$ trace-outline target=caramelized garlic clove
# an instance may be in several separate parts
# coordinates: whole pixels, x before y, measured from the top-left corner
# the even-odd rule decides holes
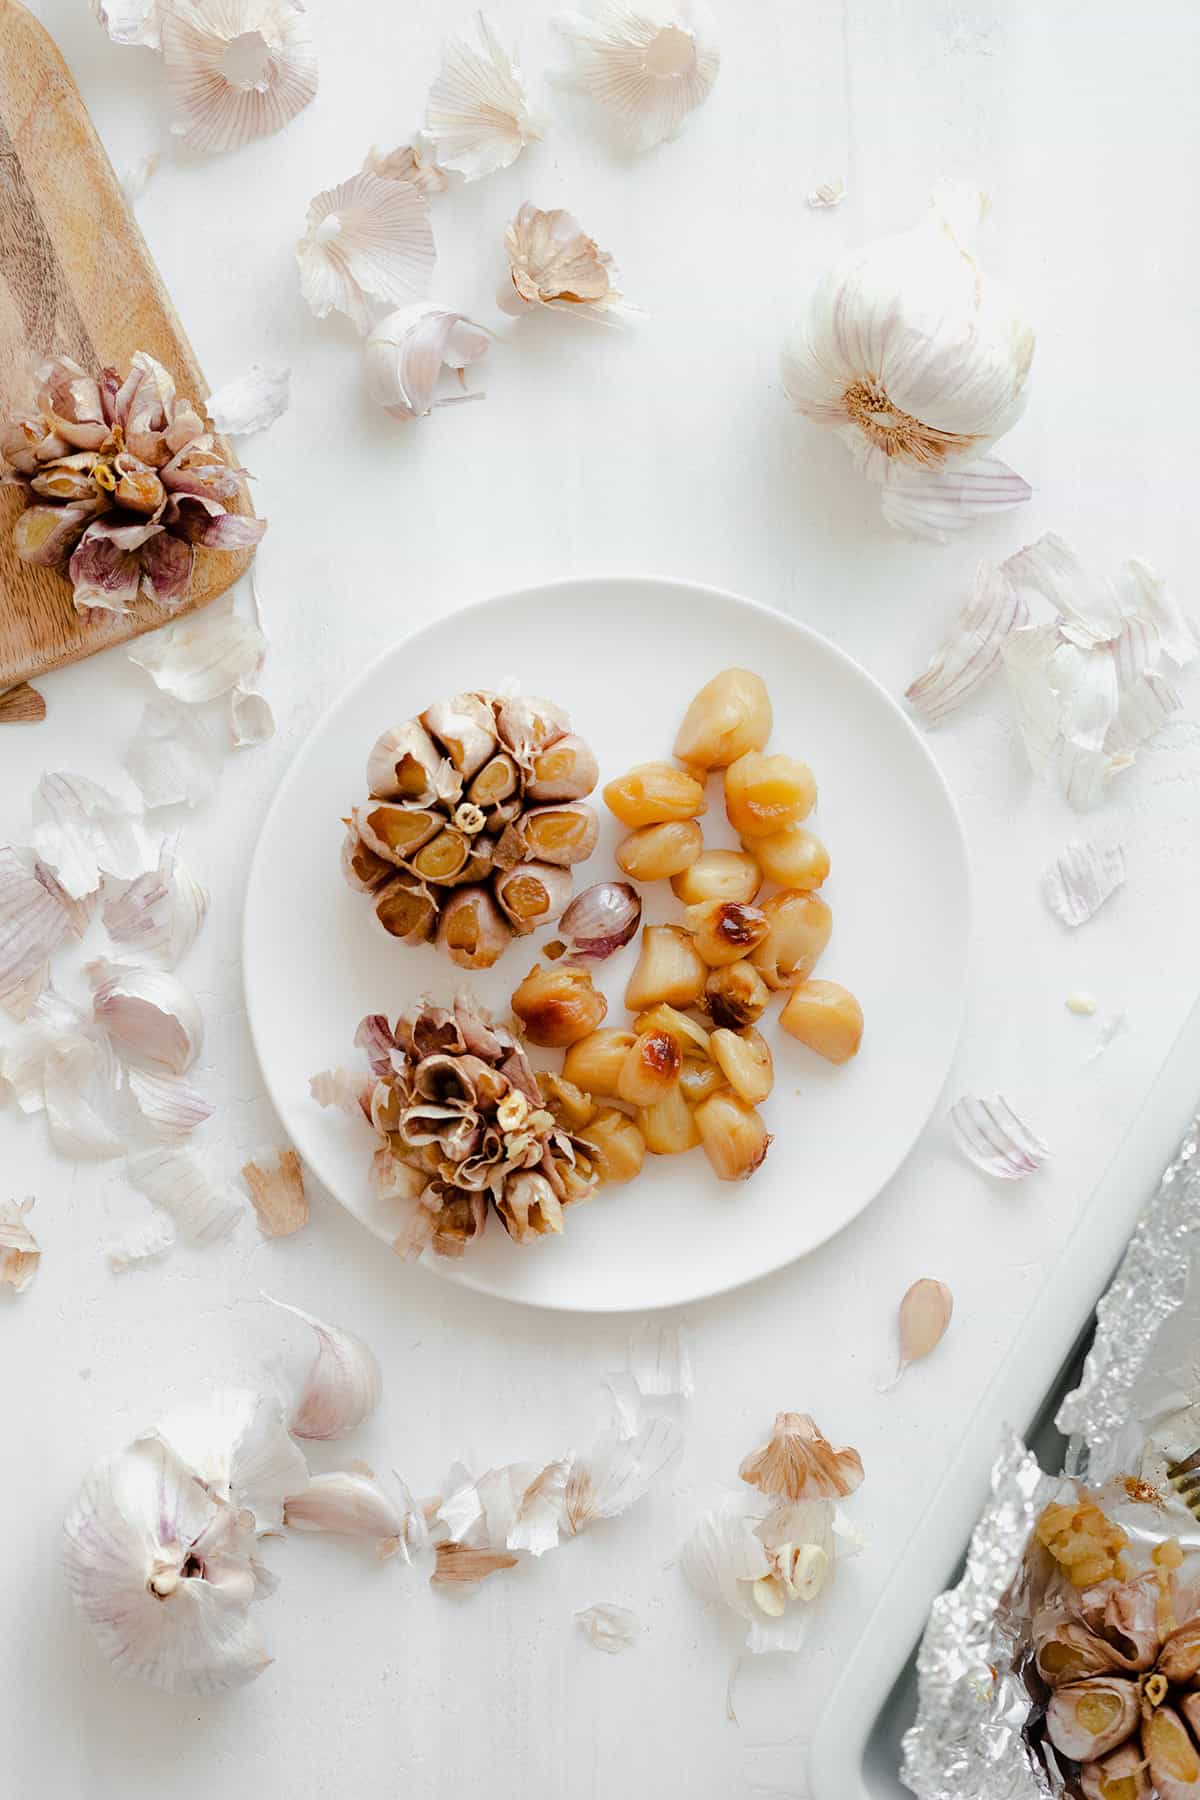
[[[536,807],[524,813],[517,828],[520,841],[529,857],[568,868],[588,858],[594,850],[598,836],[599,822],[594,810],[582,801]]]
[[[448,699],[435,702],[420,715],[420,724],[443,748],[454,768],[464,779],[470,778],[489,760],[496,748],[496,729],[492,709],[479,694],[463,693]]]
[[[684,762],[705,770],[724,768],[748,751],[761,750],[768,740],[772,725],[772,710],[767,688],[759,676],[747,670],[732,668],[723,671],[701,688],[688,707],[675,741],[674,754]]]
[[[680,1076],[680,1088],[689,1107],[694,1107],[726,1085],[726,1078],[717,1063],[686,1058],[683,1064]]]
[[[537,1083],[544,1106],[563,1127],[572,1132],[580,1131],[596,1118],[597,1110],[593,1096],[556,1071],[537,1071]]]
[[[769,836],[746,840],[744,847],[755,858],[764,878],[783,888],[807,892],[820,888],[829,875],[830,861],[827,849],[816,835],[802,826],[794,825]]]
[[[442,907],[438,923],[437,944],[458,966],[473,970],[491,968],[511,942],[512,933],[489,891],[483,887],[468,886],[456,889]]]
[[[757,906],[729,900],[709,900],[686,908],[683,924],[692,934],[696,949],[709,967],[717,967],[743,960],[767,937],[770,926],[767,914]]]
[[[647,1150],[659,1155],[680,1154],[694,1147],[700,1140],[695,1116],[687,1104],[678,1082],[662,1099],[637,1110],[636,1121]]]
[[[570,1045],[564,1058],[563,1075],[567,1080],[595,1098],[616,1098],[619,1075],[627,1054],[635,1042],[635,1034],[620,1028],[605,1027],[591,1032]]]
[[[376,915],[386,931],[403,943],[413,945],[425,942],[432,936],[437,918],[437,908],[429,891],[419,879],[405,872],[400,872],[376,891],[375,899]]]
[[[545,1047],[561,1047],[570,1045],[594,1032],[607,1013],[607,1000],[595,990],[589,971],[560,965],[547,969],[536,965],[513,992],[511,1003],[514,1014],[520,1019],[530,1042]]]
[[[506,752],[500,752],[489,760],[473,777],[467,789],[467,799],[490,813],[505,802],[510,801],[518,791],[520,776],[515,760]]]
[[[471,857],[471,846],[466,834],[452,826],[446,826],[412,856],[410,862],[411,869],[423,879],[438,885],[449,884],[461,875]]]
[[[396,874],[396,869],[393,863],[381,857],[362,840],[356,828],[350,824],[343,842],[341,862],[343,875],[349,886],[359,892],[373,892]]]
[[[377,798],[417,804],[431,804],[436,796],[435,780],[444,757],[418,719],[412,719],[383,733],[377,740],[368,758],[366,773],[369,792]]]
[[[582,799],[592,792],[598,780],[599,770],[595,754],[582,738],[574,734],[567,734],[537,754],[533,759],[532,774],[525,791],[528,798],[536,802],[567,801]]]
[[[676,1007],[696,1005],[703,991],[708,970],[688,932],[677,926],[644,926],[640,956],[625,990],[625,1004],[628,1010],[638,1012],[664,1001]]]
[[[841,1065],[857,1055],[863,1035],[864,1021],[861,1006],[853,994],[836,982],[824,980],[808,980],[794,988],[780,1014],[779,1022],[782,1029],[830,1062]]]
[[[762,909],[769,922],[768,933],[749,958],[771,990],[796,985],[807,980],[829,941],[832,930],[832,913],[827,904],[816,895],[786,890],[765,899]]]
[[[695,862],[703,850],[703,838],[700,826],[692,818],[644,826],[634,831],[618,845],[614,856],[621,870],[633,879],[643,882],[669,879],[680,874]]]
[[[770,990],[751,962],[742,960],[712,970],[706,979],[703,1003],[715,1026],[736,1031],[757,1021],[766,1009],[770,998]]]
[[[711,1166],[721,1181],[747,1180],[762,1163],[772,1140],[755,1108],[731,1092],[719,1091],[697,1105],[693,1116],[697,1132]]]
[[[495,897],[516,935],[527,935],[536,929],[559,919],[571,900],[573,883],[570,870],[548,863],[524,862],[497,876],[494,887]]]
[[[634,1106],[650,1106],[664,1098],[678,1083],[683,1059],[678,1040],[670,1033],[659,1028],[638,1036],[628,1051],[618,1077],[617,1094],[619,1099]]]
[[[430,810],[407,808],[392,802],[379,801],[353,810],[352,823],[364,843],[379,857],[393,865],[406,861],[435,836],[446,822],[441,814]]]
[[[688,905],[701,904],[711,901],[728,901],[747,905],[754,900],[762,884],[762,874],[754,857],[744,851],[706,850],[672,880],[672,889],[678,899]]]
[[[608,783],[603,790],[603,798],[610,811],[625,825],[634,829],[666,822],[692,820],[706,810],[704,789],[700,780],[685,770],[667,762],[651,762],[636,766],[620,779]]]
[[[713,1059],[724,1075],[734,1093],[753,1107],[766,1100],[772,1091],[774,1080],[773,1059],[767,1042],[755,1029],[749,1028],[739,1033],[721,1027],[711,1034],[710,1046]]]
[[[663,1002],[637,1016],[634,1022],[635,1033],[641,1035],[653,1031],[667,1031],[677,1040],[683,1057],[708,1059],[710,1052],[709,1034],[704,1027],[668,1003]]]
[[[632,1180],[641,1172],[646,1152],[646,1143],[635,1121],[615,1108],[607,1108],[600,1112],[580,1134],[589,1150],[600,1181],[604,1183],[619,1184]]]
[[[815,779],[805,763],[782,754],[766,755],[759,751],[748,751],[726,769],[724,780],[725,807],[728,820],[735,832],[743,839],[770,837],[804,820],[815,805],[817,794]]]

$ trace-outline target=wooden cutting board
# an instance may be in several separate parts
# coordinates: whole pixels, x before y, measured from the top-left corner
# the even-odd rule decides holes
[[[28,404],[30,368],[47,354],[65,353],[95,373],[109,363],[124,371],[133,352],[145,349],[175,375],[180,393],[194,398],[201,411],[209,390],[69,71],[45,28],[16,0],[0,0],[0,405],[5,413]],[[198,548],[190,595],[173,613],[143,597],[124,615],[85,620],[76,612],[66,576],[22,563],[12,550],[11,527],[24,502],[17,489],[0,489],[0,720],[41,716],[40,697],[18,684],[140,634],[221,595],[247,569],[254,551],[220,552]]]

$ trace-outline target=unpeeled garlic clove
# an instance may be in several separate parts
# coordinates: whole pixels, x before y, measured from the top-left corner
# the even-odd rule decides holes
[[[596,757],[590,746],[579,735],[567,734],[540,751],[533,759],[532,774],[526,788],[527,797],[534,802],[568,801],[582,799],[591,793],[596,786],[599,771]]]
[[[560,929],[565,951],[574,959],[603,960],[630,941],[636,932],[642,916],[642,901],[628,883],[606,882],[594,884],[575,898],[563,914]]]
[[[486,887],[468,886],[454,890],[443,906],[438,919],[437,944],[458,966],[470,969],[486,969],[494,965],[512,940],[512,931]]]
[[[436,781],[444,756],[419,720],[411,719],[388,729],[378,738],[369,755],[366,770],[368,789],[373,796],[386,800],[405,801],[416,805],[431,804],[437,794]]]
[[[279,1301],[264,1293],[260,1296],[270,1304],[305,1321],[318,1337],[318,1351],[296,1409],[289,1422],[289,1429],[295,1437],[324,1441],[345,1436],[359,1425],[377,1406],[382,1395],[382,1372],[374,1353],[359,1337],[343,1328],[328,1325],[298,1307]]]
[[[377,1539],[386,1554],[399,1547],[405,1538],[407,1515],[405,1511],[372,1474],[364,1470],[346,1470],[314,1475],[301,1491],[286,1497],[284,1503],[284,1522],[286,1526],[305,1531],[321,1531]]]
[[[548,863],[524,862],[498,876],[494,885],[495,898],[517,935],[526,935],[539,927],[557,921],[568,907],[573,888],[570,870]]]
[[[463,693],[448,699],[435,702],[420,715],[420,722],[444,749],[454,768],[465,779],[469,779],[491,758],[496,748],[496,724],[491,707],[479,694]]]
[[[106,1030],[125,1060],[181,1076],[193,1066],[204,1044],[204,1022],[197,999],[181,980],[166,971],[112,964],[101,959],[86,966],[95,987],[93,1014],[96,1022]]]
[[[363,842],[381,859],[395,866],[410,858],[443,828],[445,821],[441,813],[428,809],[409,807],[394,802],[378,801],[352,810],[352,825]]]
[[[582,800],[534,807],[523,814],[518,829],[521,841],[530,857],[566,867],[587,859],[595,848],[598,836],[599,822],[594,810]]]
[[[899,1310],[899,1362],[895,1378],[890,1385],[894,1386],[910,1363],[927,1357],[940,1342],[950,1324],[953,1308],[953,1296],[946,1284],[931,1278],[922,1278],[912,1284],[902,1298]]]

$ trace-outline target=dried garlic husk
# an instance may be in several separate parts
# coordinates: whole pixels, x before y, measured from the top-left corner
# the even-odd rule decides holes
[[[128,652],[130,660],[146,671],[161,691],[191,705],[204,703],[228,693],[235,685],[254,679],[265,655],[266,640],[258,624],[234,613],[232,600],[226,604],[212,605],[139,640]]]
[[[105,1029],[122,1056],[136,1065],[178,1076],[186,1074],[201,1053],[204,1039],[203,1017],[195,996],[178,977],[163,970],[115,964],[100,959],[86,966],[94,988],[93,1013],[96,1022]]]
[[[680,1564],[688,1581],[705,1600],[718,1600],[746,1623],[746,1647],[752,1654],[800,1651],[810,1628],[809,1606],[832,1581],[838,1553],[853,1553],[839,1542],[836,1511],[829,1499],[778,1503],[767,1511],[747,1509],[745,1501],[730,1500],[702,1519],[681,1552]]]
[[[142,1118],[154,1136],[170,1142],[188,1135],[211,1117],[215,1109],[185,1077],[130,1066],[126,1071],[126,1084]]]
[[[560,208],[544,211],[527,202],[522,205],[505,231],[505,245],[510,265],[509,278],[500,285],[496,300],[502,310],[518,317],[529,308],[546,307],[608,320],[637,311],[628,304],[616,284],[616,271],[612,257],[588,237],[574,215]]]
[[[1087,922],[1124,882],[1126,875],[1124,849],[1118,844],[1101,846],[1093,842],[1071,839],[1042,879],[1043,894],[1051,911],[1070,927],[1075,928]]]
[[[210,395],[207,402],[207,411],[215,430],[229,436],[247,435],[265,430],[286,412],[290,403],[291,368],[286,365],[252,363],[244,375],[235,378]]]
[[[293,1235],[308,1223],[309,1211],[301,1164],[294,1149],[286,1148],[277,1152],[272,1151],[243,1165],[241,1173],[246,1186],[261,1230],[265,1236],[274,1238]]]
[[[160,29],[172,113],[172,132],[202,151],[225,151],[282,128],[314,98],[318,84],[317,64],[307,17],[299,0],[171,0],[161,8]]]
[[[905,696],[929,726],[937,725],[959,707],[1003,660],[1003,644],[1010,634],[1028,624],[1028,605],[1004,571],[982,563],[978,567],[973,594],[960,613],[948,637],[932,658],[924,673],[910,684]]]
[[[360,1338],[341,1327],[328,1325],[297,1307],[262,1294],[263,1300],[301,1319],[313,1329],[318,1341],[317,1355],[288,1426],[294,1436],[307,1439],[326,1440],[343,1437],[358,1426],[377,1406],[382,1393],[382,1372],[374,1354]]]
[[[160,49],[160,37],[162,0],[88,0],[93,15],[108,33],[113,42],[122,45],[140,45],[155,50]]]
[[[27,1016],[42,988],[50,958],[69,934],[71,917],[57,895],[63,890],[40,878],[34,857],[10,847],[0,847],[0,1005],[15,1011],[18,1017]],[[29,989],[32,981],[37,991]]]
[[[448,173],[438,164],[435,150],[427,141],[423,132],[417,131],[410,142],[384,154],[372,147],[362,165],[366,170],[383,178],[408,181],[426,195],[444,191],[448,185]]]
[[[178,803],[194,807],[206,801],[216,789],[222,762],[221,751],[199,717],[179,701],[166,696],[147,702],[136,734],[126,753],[125,764],[140,792],[147,811]]]
[[[739,1472],[742,1479],[766,1494],[796,1501],[816,1497],[831,1499],[851,1494],[862,1483],[864,1472],[860,1454],[852,1448],[835,1449],[821,1433],[810,1415],[782,1412],[777,1414],[772,1435],[766,1444],[743,1460]]]
[[[644,1495],[652,1483],[682,1447],[683,1435],[676,1421],[663,1417],[653,1417],[633,1436],[625,1436],[618,1426],[601,1435],[588,1455],[575,1460],[566,1486],[564,1529],[573,1536],[600,1520],[619,1516]]]
[[[35,1202],[29,1198],[20,1204],[10,1201],[0,1202],[0,1287],[8,1287],[15,1293],[21,1293],[31,1285],[40,1264],[41,1251],[26,1222],[26,1217]]]
[[[468,182],[511,165],[529,143],[540,139],[517,60],[506,52],[484,12],[476,13],[478,50],[462,36],[451,37],[444,47],[442,68],[428,95],[425,132],[441,168],[461,173]]]
[[[111,793],[87,777],[54,772],[43,777],[33,797],[33,841],[40,860],[50,868],[69,897],[81,900],[97,890],[103,875],[132,880],[146,867],[147,853],[137,814]]]
[[[841,204],[846,194],[846,184],[840,176],[832,181],[820,184],[808,193],[806,203],[811,209],[818,210],[834,209]]]
[[[114,1273],[124,1273],[164,1256],[175,1244],[175,1231],[171,1218],[160,1214],[151,1217],[147,1222],[128,1233],[124,1239],[108,1250],[108,1262]]]
[[[784,386],[797,408],[818,423],[834,426],[865,476],[881,486],[884,515],[896,528],[939,541],[977,516],[1017,505],[1029,497],[1029,486],[987,452],[1017,421],[1026,403],[1035,334],[999,286],[985,277],[971,253],[972,242],[987,205],[985,197],[966,183],[942,183],[934,192],[929,216],[913,230],[854,251],[823,276],[783,357]]]
[[[257,1558],[258,1540],[282,1524],[283,1498],[307,1482],[305,1462],[285,1431],[278,1403],[241,1390],[217,1390],[204,1403],[176,1412],[92,1469],[66,1519],[64,1562],[68,1586],[106,1655],[118,1670],[174,1694],[213,1695],[253,1680],[269,1663],[251,1606],[274,1583]]]
[[[212,1179],[193,1152],[168,1145],[136,1152],[128,1157],[125,1170],[131,1185],[171,1215],[183,1235],[195,1245],[207,1246],[228,1236],[244,1215],[244,1207],[232,1198],[226,1188]]]
[[[381,1554],[390,1555],[403,1547],[410,1512],[386,1490],[369,1469],[354,1469],[313,1475],[303,1489],[284,1498],[284,1524],[294,1529],[367,1537],[377,1541]]]
[[[1036,1172],[1050,1154],[1048,1147],[1016,1114],[1002,1095],[989,1100],[969,1095],[956,1102],[949,1114],[952,1129],[962,1153],[982,1172],[1006,1180],[1020,1179]]]
[[[390,314],[370,331],[365,350],[366,382],[371,396],[393,419],[406,420],[427,416],[434,407],[456,399],[481,397],[464,393],[439,400],[434,395],[443,366],[456,371],[461,376],[466,367],[480,359],[489,348],[490,335],[463,315],[430,302],[415,302]]]
[[[589,1638],[595,1648],[609,1654],[617,1654],[634,1646],[641,1631],[641,1625],[637,1614],[627,1608],[609,1603],[598,1603],[575,1612],[574,1617]]]
[[[645,1396],[678,1396],[689,1399],[695,1390],[688,1333],[684,1327],[647,1323],[636,1328],[631,1335],[629,1349],[629,1366],[639,1393]]]
[[[317,194],[308,206],[306,235],[297,246],[301,291],[316,317],[324,319],[334,308],[348,315],[364,336],[372,327],[368,297],[398,305],[428,293],[437,256],[425,198],[414,186],[361,171],[335,187]]]
[[[634,147],[643,151],[677,135],[690,112],[707,99],[719,73],[720,59],[711,12],[702,0],[643,0],[635,9],[617,0],[600,0],[593,17],[574,10],[556,14],[553,22],[571,46],[575,81],[601,103],[616,110]]]
[[[106,895],[103,906],[103,924],[114,942],[132,947],[140,954],[149,955],[168,969],[174,968],[194,943],[207,915],[210,894],[193,876],[179,858],[179,838],[164,839],[156,871],[145,873],[118,892]]]

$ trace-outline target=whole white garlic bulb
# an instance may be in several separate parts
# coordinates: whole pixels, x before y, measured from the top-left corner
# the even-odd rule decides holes
[[[975,517],[1014,506],[1030,496],[1028,483],[987,452],[1017,421],[1026,403],[1036,335],[1001,286],[983,274],[971,251],[975,232],[987,209],[986,197],[967,183],[942,183],[933,193],[929,213],[916,228],[855,250],[822,276],[783,355],[783,383],[794,404],[806,417],[834,427],[866,477],[881,486],[884,517],[896,528],[941,542]]]
[[[251,1604],[275,1584],[254,1554],[259,1536],[282,1525],[284,1496],[304,1490],[309,1476],[304,1458],[285,1431],[280,1403],[239,1389],[218,1390],[201,1404],[175,1412],[89,1472],[65,1523],[64,1566],[70,1591],[116,1669],[174,1694],[213,1695],[253,1680],[270,1663]]]

